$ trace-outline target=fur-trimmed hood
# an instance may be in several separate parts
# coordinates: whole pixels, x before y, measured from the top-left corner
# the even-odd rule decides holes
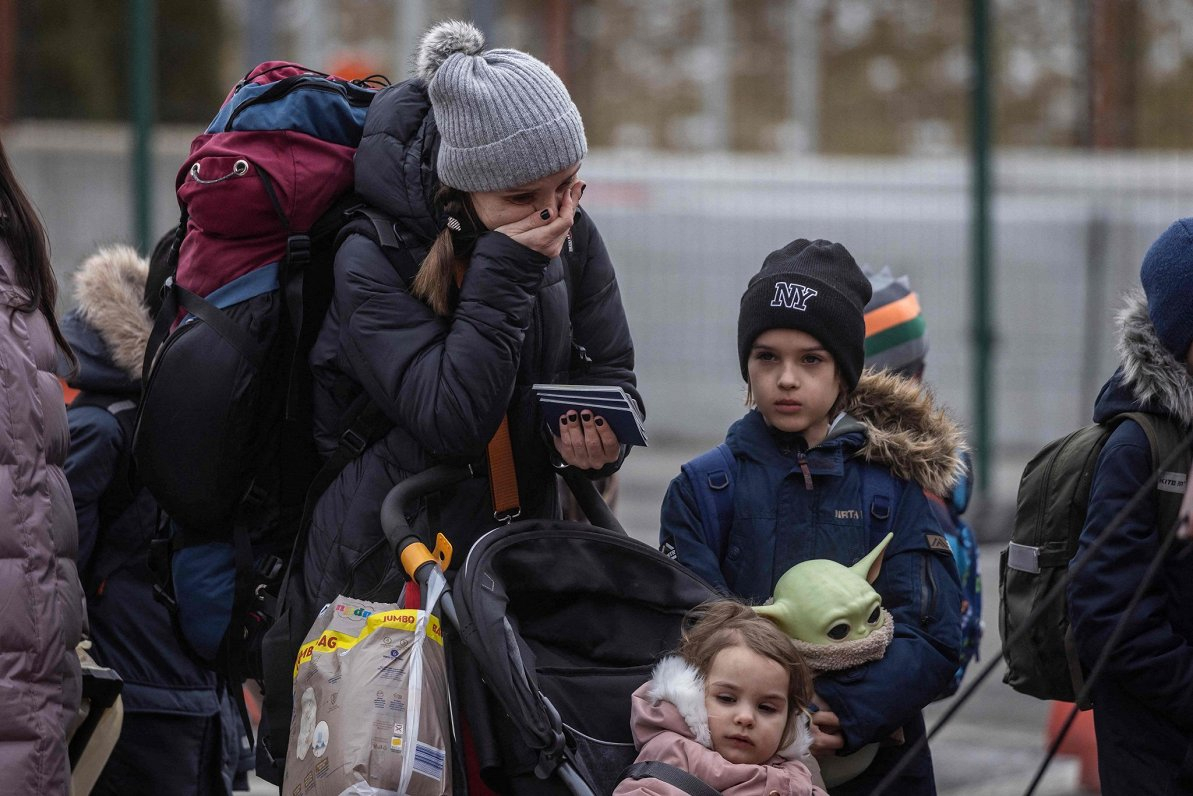
[[[844,411],[864,428],[866,441],[857,454],[868,462],[878,462],[888,467],[896,477],[914,480],[927,491],[940,496],[949,494],[963,471],[962,453],[967,449],[962,431],[943,409],[936,406],[931,391],[918,382],[883,371],[866,370],[850,397]],[[843,419],[834,428],[829,438],[852,431],[857,427]]]
[[[147,262],[128,246],[115,245],[101,248],[82,263],[74,278],[76,306],[64,319],[63,330],[80,359],[79,373],[71,385],[83,389],[109,392],[130,389],[140,380],[144,354],[153,322],[143,299],[148,269]]]
[[[664,730],[682,732],[706,748],[712,748],[705,697],[705,681],[694,667],[678,656],[670,656],[661,660],[654,669],[651,680],[635,696],[633,721],[636,737]],[[792,743],[778,751],[778,756],[788,760],[806,756],[812,744],[806,714],[796,718],[799,722]],[[643,704],[638,703],[639,697],[644,697]],[[683,727],[676,726],[681,720]]]
[[[1186,425],[1193,425],[1193,380],[1184,367],[1161,342],[1151,320],[1143,291],[1135,290],[1127,295],[1125,307],[1117,314],[1119,370],[1102,391],[1095,410],[1095,420],[1101,420],[1114,414],[1134,408],[1170,415]]]

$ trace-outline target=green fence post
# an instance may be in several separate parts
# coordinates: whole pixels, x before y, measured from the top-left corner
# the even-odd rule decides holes
[[[152,142],[155,111],[155,0],[129,0],[129,51],[130,55],[129,74],[129,94],[131,109],[132,133],[131,171],[132,181],[134,238],[139,251],[147,255],[153,242],[152,221],[151,217],[153,193],[152,178],[153,171]]]
[[[984,492],[989,485],[993,446],[990,377],[994,338],[991,320],[993,316],[990,267],[991,251],[989,208],[990,200],[990,165],[992,102],[990,88],[989,57],[990,39],[988,0],[971,0],[972,49],[971,122],[972,196],[971,240],[971,295],[973,362],[973,442],[978,489]]]

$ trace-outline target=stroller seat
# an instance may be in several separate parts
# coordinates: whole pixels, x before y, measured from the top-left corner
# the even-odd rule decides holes
[[[561,521],[523,521],[496,529],[477,540],[452,587],[460,634],[493,693],[512,720],[525,744],[539,755],[540,777],[568,761],[594,794],[611,794],[618,775],[635,757],[629,718],[632,692],[648,679],[656,660],[677,648],[685,612],[717,595],[705,582],[656,550],[621,533],[581,523]]]

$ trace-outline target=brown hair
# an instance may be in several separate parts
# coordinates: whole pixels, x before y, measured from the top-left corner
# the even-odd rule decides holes
[[[678,652],[682,658],[696,669],[702,677],[707,677],[716,654],[729,646],[742,646],[781,665],[789,675],[787,721],[779,748],[784,748],[794,740],[798,724],[793,719],[806,708],[812,697],[812,676],[807,665],[788,637],[771,621],[757,614],[752,608],[736,600],[724,599],[707,602],[697,607],[688,614]]]
[[[440,316],[450,316],[454,309],[453,293],[457,269],[464,266],[463,257],[457,255],[450,231],[446,226],[434,240],[411,285],[410,292],[429,306]],[[434,202],[446,215],[461,219],[475,219],[467,194],[449,186],[442,186],[436,194]]]
[[[77,369],[77,359],[62,333],[56,319],[55,310],[58,288],[51,264],[48,238],[43,225],[32,203],[21,188],[0,140],[0,239],[7,243],[13,255],[18,286],[27,290],[30,295],[28,303],[16,307],[19,311],[30,313],[39,310],[48,323],[55,341],[70,363],[72,370]]]

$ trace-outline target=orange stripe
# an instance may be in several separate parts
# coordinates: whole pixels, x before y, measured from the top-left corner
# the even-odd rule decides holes
[[[79,394],[79,390],[73,388],[68,385],[65,380],[60,377],[59,382],[63,392],[65,404],[69,406]]]
[[[913,318],[921,314],[921,310],[916,293],[911,293],[897,301],[885,305],[865,314],[866,337],[874,335]]]

